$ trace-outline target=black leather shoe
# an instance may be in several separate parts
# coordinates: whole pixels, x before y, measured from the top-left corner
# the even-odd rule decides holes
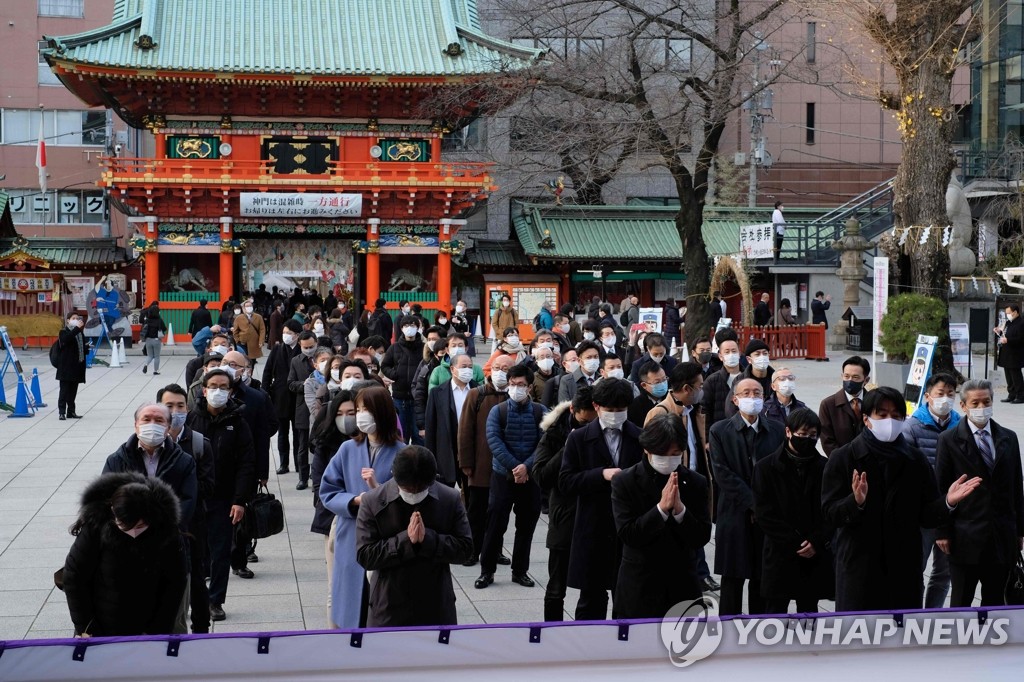
[[[224,621],[226,618],[226,614],[221,605],[211,604],[210,607],[210,617],[212,621]]]
[[[479,555],[475,554],[470,557],[471,558],[462,564],[462,565],[467,567],[471,567],[477,564],[479,560]]]
[[[234,574],[244,579],[250,579],[254,578],[254,573],[250,569],[246,568],[239,569],[233,569]]]
[[[702,581],[702,590],[705,592],[718,592],[720,589],[720,585],[714,579],[709,577]]]
[[[511,565],[511,559],[503,555],[499,555],[495,564],[504,566]]]
[[[1006,403],[1011,403],[1015,402],[1016,398],[1008,396],[1006,399],[1002,399],[1001,402]]]
[[[288,467],[281,467],[276,470],[277,475],[283,475],[289,473],[290,471]]]
[[[148,365],[144,365],[142,369],[142,373],[144,374],[148,373]]]
[[[1024,398],[1016,398],[1013,402],[1012,404],[1024,404]]]
[[[258,556],[254,553],[249,553],[247,557],[247,563],[257,563],[260,561],[259,560]]]
[[[524,587],[534,587],[535,583],[529,576],[525,574],[520,575],[512,574],[512,582],[516,583]]]
[[[60,415],[59,416],[59,420],[63,421],[66,420],[66,416],[62,414]]]
[[[494,579],[493,574],[489,573],[482,573],[479,578],[475,581],[474,586],[477,589],[483,589],[494,583]]]
[[[296,490],[305,490],[309,487],[308,485],[308,481],[304,480],[302,480],[298,482],[296,486]]]
[[[81,419],[82,417],[83,416],[73,413],[68,413],[66,418],[73,419]]]

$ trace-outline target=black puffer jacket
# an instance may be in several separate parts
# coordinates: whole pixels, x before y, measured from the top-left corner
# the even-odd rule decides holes
[[[417,428],[421,431],[425,429],[424,421],[425,417],[427,400],[429,392],[429,379],[434,369],[440,365],[440,361],[424,344],[423,358],[417,368],[414,379],[412,391],[415,407],[415,416]]]
[[[162,480],[131,473],[116,473],[102,475],[85,489],[78,521],[73,528],[76,538],[66,559],[63,575],[63,585],[76,634],[87,633],[93,636],[122,636],[171,633],[186,583],[185,557],[178,528],[179,508],[174,491]],[[110,507],[110,499],[119,488],[130,483],[141,483],[149,488],[149,512],[145,518],[149,527],[134,539],[116,527]]]
[[[195,511],[198,494],[198,477],[195,459],[169,438],[165,438],[157,465],[156,476],[169,485],[178,497],[182,531],[187,528]],[[119,449],[107,458],[102,473],[114,473],[133,472],[146,475],[146,466],[139,446],[138,435],[132,435]]]
[[[403,338],[388,348],[381,363],[381,373],[389,379],[393,381],[392,390],[393,397],[400,400],[409,400],[413,398],[412,389],[418,366],[422,359],[424,343],[421,336],[417,335],[412,341]]]
[[[576,496],[565,495],[559,490],[558,479],[562,464],[562,457],[566,441],[572,428],[571,424],[572,416],[570,412],[571,401],[565,401],[554,407],[542,420],[540,426],[543,433],[537,446],[534,465],[531,474],[536,480],[543,494],[549,494],[547,548],[570,550],[576,513]]]
[[[214,415],[208,411],[206,397],[197,399],[196,407],[189,413],[187,424],[194,430],[204,434],[211,444],[215,465],[215,484],[211,499],[229,501],[234,505],[243,505],[251,500],[256,491],[255,459],[253,438],[249,427],[242,415],[243,405],[232,398],[221,413]]]

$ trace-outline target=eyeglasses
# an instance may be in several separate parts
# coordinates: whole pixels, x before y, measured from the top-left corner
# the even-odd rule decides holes
[[[228,363],[222,363],[221,366],[226,366],[236,370],[246,369],[246,365],[241,365],[237,363],[232,362]]]
[[[772,377],[775,379],[781,381],[787,380],[791,381],[795,381],[797,377],[794,375],[781,375],[777,374]]]

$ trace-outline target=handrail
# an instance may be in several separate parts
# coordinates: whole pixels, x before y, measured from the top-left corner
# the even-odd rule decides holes
[[[851,199],[814,220],[813,222],[822,223],[826,223],[831,222],[850,213],[861,210],[864,205],[871,207],[878,198],[887,194],[891,193],[894,177],[887,180]]]

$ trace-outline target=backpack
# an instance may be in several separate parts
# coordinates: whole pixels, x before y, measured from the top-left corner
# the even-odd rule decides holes
[[[533,325],[534,331],[539,331],[542,329],[541,314],[539,311],[538,313],[533,319]]]
[[[632,308],[628,308],[621,313],[619,318],[619,322],[621,326],[626,327],[629,323],[629,310]]]
[[[52,367],[59,368],[61,350],[60,339],[54,341],[49,350],[49,360]]]
[[[367,323],[367,328],[370,336],[384,336],[384,333],[381,316],[388,314],[381,310],[376,310],[370,317]]]

